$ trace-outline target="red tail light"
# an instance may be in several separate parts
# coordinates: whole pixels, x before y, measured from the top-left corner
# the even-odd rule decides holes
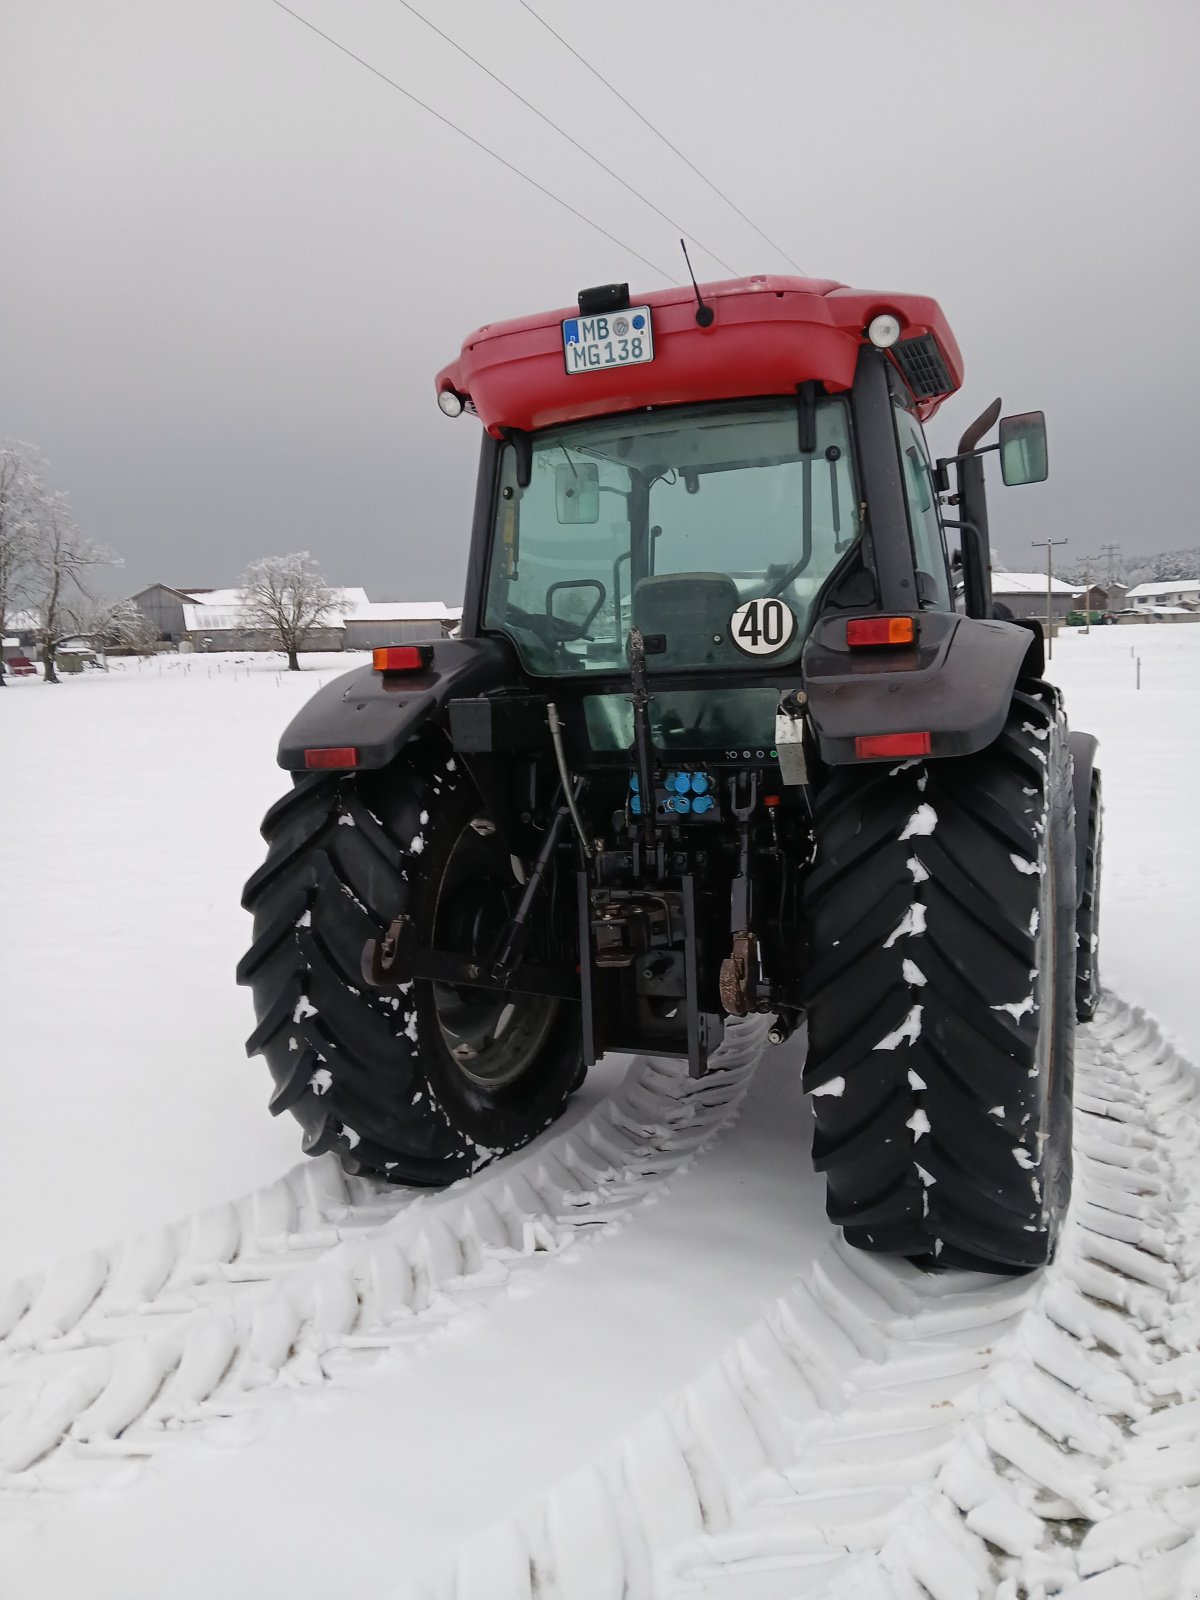
[[[846,641],[848,646],[854,648],[874,646],[894,646],[914,643],[915,633],[914,619],[909,616],[879,616],[848,619],[846,626]]]
[[[305,768],[310,769],[342,769],[355,768],[358,763],[358,752],[356,747],[329,747],[305,749]]]
[[[894,757],[910,757],[928,755],[931,750],[931,734],[927,731],[856,737],[855,752],[858,759],[876,759]]]
[[[427,645],[405,645],[376,648],[373,652],[373,667],[376,672],[405,672],[422,670],[428,666],[432,658],[432,648]]]

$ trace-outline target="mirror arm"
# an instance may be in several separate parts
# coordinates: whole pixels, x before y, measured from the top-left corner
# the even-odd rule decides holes
[[[933,476],[938,493],[946,493],[950,491],[950,484],[948,470],[949,466],[967,460],[976,459],[986,454],[999,451],[1001,446],[997,443],[992,445],[964,451],[937,459]]]

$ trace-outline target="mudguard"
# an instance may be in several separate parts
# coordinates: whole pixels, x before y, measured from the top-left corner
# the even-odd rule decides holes
[[[806,644],[801,662],[809,717],[821,758],[830,765],[857,763],[856,739],[862,736],[927,732],[931,758],[972,754],[993,742],[1002,730],[1018,679],[1041,672],[1041,636],[1020,625],[1004,621],[972,619],[955,613],[924,612],[917,618],[917,646],[852,651],[846,644],[846,618],[827,616],[819,620]]]
[[[1086,875],[1089,834],[1088,826],[1092,779],[1095,768],[1098,743],[1096,737],[1086,733],[1070,731],[1068,737],[1073,764],[1073,792],[1076,822],[1077,887],[1079,898],[1083,895]]]
[[[426,722],[439,716],[449,698],[473,695],[519,678],[514,652],[498,638],[443,639],[433,643],[433,658],[427,670],[382,675],[369,666],[358,667],[321,688],[288,725],[279,743],[278,762],[285,770],[304,771],[308,750],[351,748],[357,753],[353,764],[359,768],[379,768],[389,763]]]

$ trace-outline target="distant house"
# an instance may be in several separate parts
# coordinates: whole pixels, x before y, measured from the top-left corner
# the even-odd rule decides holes
[[[14,639],[19,650],[23,651],[36,647],[40,631],[40,617],[36,611],[24,610],[8,613],[5,624],[7,645],[9,639]]]
[[[1094,584],[1087,590],[1080,588],[1075,590],[1076,609],[1105,612],[1116,612],[1125,608],[1128,586],[1115,582],[1111,585]]]
[[[1045,573],[1004,572],[992,572],[992,590],[994,600],[1004,605],[1015,619],[1035,618],[1045,620],[1048,612],[1048,587],[1049,591],[1049,614],[1052,620],[1062,621],[1075,607],[1075,591],[1073,586],[1058,579],[1047,580]]]
[[[1177,580],[1138,584],[1127,592],[1127,604],[1138,611],[1165,608],[1200,609],[1200,580]]]

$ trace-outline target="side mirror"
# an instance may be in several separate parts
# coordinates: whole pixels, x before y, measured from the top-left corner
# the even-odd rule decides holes
[[[999,425],[999,444],[1003,482],[1008,485],[1042,482],[1048,477],[1048,452],[1044,412],[1037,411],[1001,418]]]
[[[600,509],[599,496],[598,465],[594,463],[568,461],[555,465],[556,516],[559,524],[594,524],[598,522]]]

